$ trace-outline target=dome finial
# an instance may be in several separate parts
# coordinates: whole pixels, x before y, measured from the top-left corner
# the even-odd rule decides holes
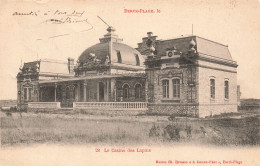
[[[111,26],[110,25],[107,29],[107,31],[110,33],[112,33],[117,30],[113,27]]]

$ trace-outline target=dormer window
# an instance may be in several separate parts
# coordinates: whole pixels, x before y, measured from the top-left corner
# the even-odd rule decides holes
[[[117,61],[118,63],[122,63],[122,60],[120,51],[117,51]]]
[[[140,62],[138,54],[135,54],[136,64],[136,66],[140,66]]]

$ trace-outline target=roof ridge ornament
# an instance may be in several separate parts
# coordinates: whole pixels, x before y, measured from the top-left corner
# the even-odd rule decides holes
[[[190,40],[190,45],[191,47],[195,47],[196,45],[196,43],[193,39],[193,37],[191,41]]]
[[[103,36],[105,37],[99,39],[101,43],[112,42],[120,42],[124,40],[122,39],[117,37],[119,36],[114,33],[116,30],[115,28],[111,26],[102,19],[101,17],[97,16],[102,22],[108,26],[108,28],[106,30],[109,32]]]
[[[152,57],[155,56],[155,52],[154,41],[153,42],[151,38],[153,37],[153,32],[147,32],[147,38],[148,38],[146,42],[146,46],[148,47],[148,55],[146,55]]]

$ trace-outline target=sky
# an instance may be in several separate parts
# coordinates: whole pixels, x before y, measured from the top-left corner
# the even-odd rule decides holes
[[[146,1],[148,0],[138,1],[133,0],[117,1],[113,0],[107,1],[101,1],[67,0],[63,1],[51,0],[26,0],[22,1],[10,0],[9,1],[1,0],[0,6],[0,99],[16,99],[17,95],[17,87],[16,78],[21,62],[27,62],[34,61],[38,59],[57,59],[67,61],[68,56],[77,59],[84,50],[93,45],[99,42],[99,38],[103,37],[106,32],[107,25],[102,22],[97,16],[99,16],[110,25],[116,28],[116,33],[122,38],[124,43],[136,48],[138,43],[142,42],[142,38],[147,36],[147,32],[151,32],[159,38],[156,39],[168,39],[183,35],[191,35],[193,26],[193,34],[199,36],[227,45],[232,56],[233,60],[237,61],[238,83],[241,87],[242,94],[241,98],[260,98],[260,29],[260,1],[256,0],[198,0]],[[84,22],[55,24],[51,19],[56,20],[62,20],[69,14],[73,13],[74,10],[79,13],[84,13],[80,16],[79,15],[71,17],[75,20]],[[124,13],[124,9],[131,10],[160,10],[160,13]],[[28,15],[18,15],[22,13]]]

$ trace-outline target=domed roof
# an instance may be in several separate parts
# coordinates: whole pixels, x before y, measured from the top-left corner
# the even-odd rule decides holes
[[[115,29],[109,28],[108,29],[107,28],[108,32],[104,37],[100,39],[100,43],[94,45],[88,48],[80,55],[78,59],[78,63],[81,64],[87,63],[91,60],[93,56],[100,61],[101,64],[105,64],[106,61],[109,60],[111,64],[115,65],[116,64],[122,64],[134,66],[143,66],[144,59],[143,58],[141,54],[135,49],[125,44],[121,43],[122,39],[119,39],[117,35],[113,34],[114,30]],[[110,30],[112,29],[113,31]]]
[[[82,53],[79,57],[78,59],[79,63],[85,64],[84,63],[88,62],[93,54],[97,57],[97,59],[101,60],[101,63],[104,63],[107,55],[109,55],[109,43],[101,43],[94,45],[88,48],[84,51]]]

